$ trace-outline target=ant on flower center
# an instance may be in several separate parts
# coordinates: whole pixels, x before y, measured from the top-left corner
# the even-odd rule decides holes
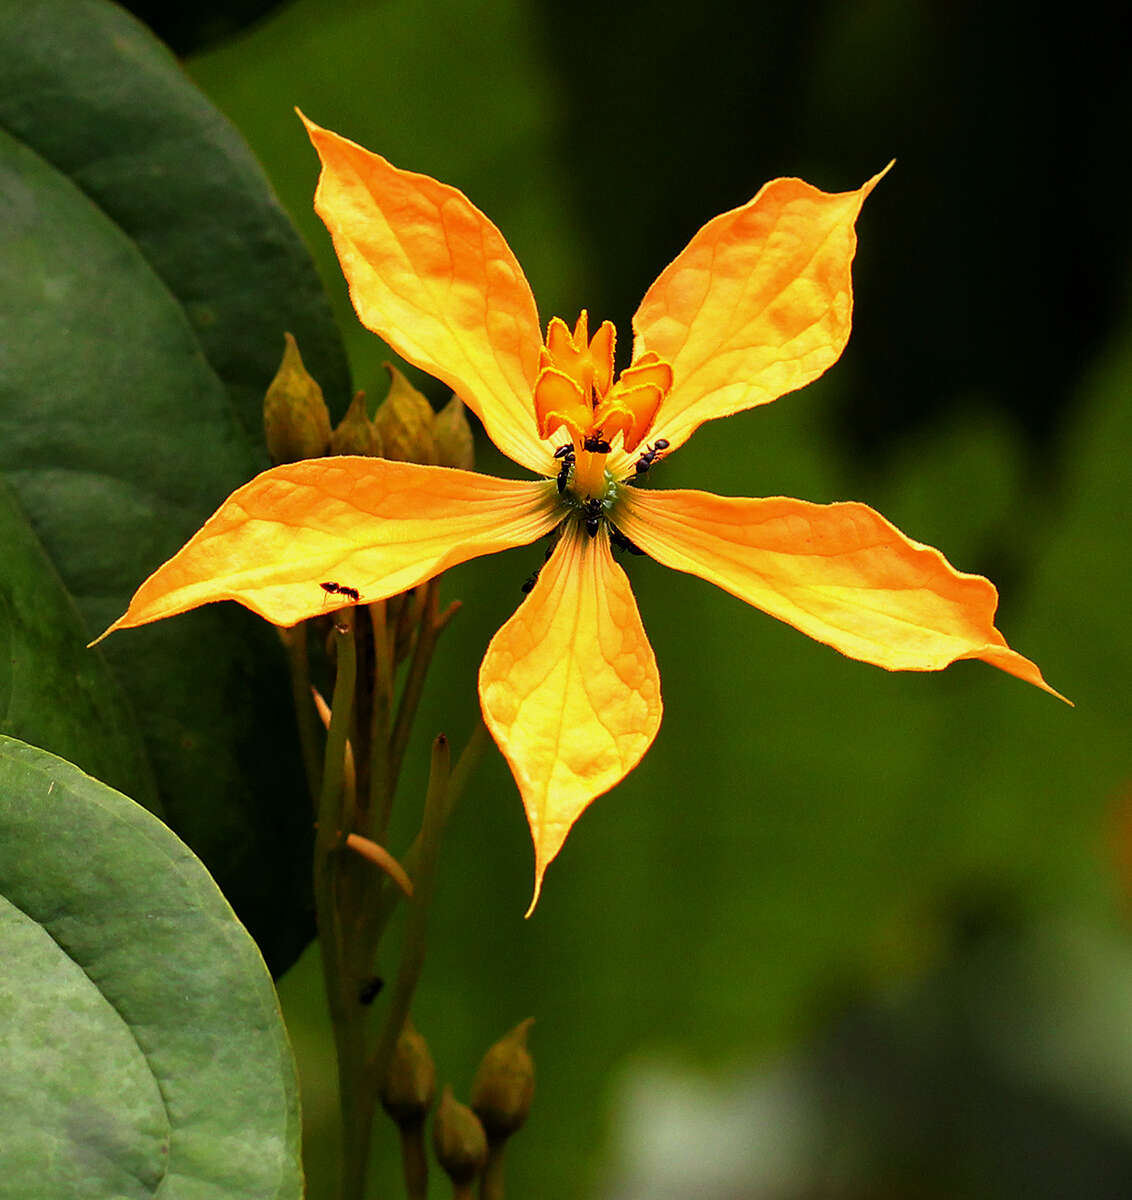
[[[558,494],[564,495],[568,484],[570,473],[575,464],[575,452],[572,444],[568,443],[556,448],[554,455],[555,459],[560,460],[561,464],[556,480]]]

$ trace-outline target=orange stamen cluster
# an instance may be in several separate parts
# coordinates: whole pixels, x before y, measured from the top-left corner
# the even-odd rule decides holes
[[[604,461],[614,437],[620,434],[624,451],[631,453],[642,442],[672,384],[672,367],[653,352],[644,353],[614,381],[615,328],[610,321],[603,322],[591,339],[588,334],[588,313],[583,309],[572,333],[559,317],[550,320],[534,390],[534,403],[540,437],[548,439],[559,429],[565,429],[572,438],[577,459],[575,489],[594,494],[604,471]]]

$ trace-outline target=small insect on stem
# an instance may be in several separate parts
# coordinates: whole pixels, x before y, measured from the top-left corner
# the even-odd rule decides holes
[[[635,465],[635,477],[642,477],[646,475],[651,467],[656,463],[670,444],[667,439],[660,438],[639,457]]]
[[[320,587],[329,595],[339,595],[355,603],[360,602],[360,594],[358,590],[350,586],[340,584],[334,581],[327,581],[320,583]]]
[[[592,453],[611,453],[611,444],[602,436],[602,431],[598,431],[585,437],[583,445],[585,450]]]
[[[373,976],[363,982],[359,989],[358,997],[359,1003],[365,1006],[372,1004],[384,986],[384,980],[379,976]]]
[[[568,482],[570,473],[575,464],[575,452],[572,444],[568,443],[556,449],[554,457],[562,462],[556,480],[559,495],[564,495]]]

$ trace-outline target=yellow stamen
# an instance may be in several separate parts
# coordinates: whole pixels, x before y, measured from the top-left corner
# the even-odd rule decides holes
[[[534,391],[534,405],[540,436],[549,439],[561,430],[568,432],[575,448],[571,491],[583,500],[605,496],[607,451],[585,450],[585,444],[609,443],[619,435],[625,450],[631,453],[646,436],[672,383],[672,368],[654,352],[645,353],[614,382],[615,328],[606,320],[589,339],[587,313],[583,310],[572,333],[560,318],[551,318]]]

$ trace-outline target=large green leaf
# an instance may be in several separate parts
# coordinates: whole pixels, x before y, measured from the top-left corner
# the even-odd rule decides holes
[[[295,334],[306,363],[334,404],[344,407],[350,388],[347,364],[312,264],[259,167],[236,131],[188,80],[167,50],[125,12],[103,0],[0,0],[0,53],[6,66],[0,78],[0,124],[78,186],[129,238],[184,311],[209,362],[234,399],[236,415],[257,446],[262,443],[262,397],[282,353],[284,329]]]
[[[257,411],[282,349],[285,329],[294,332],[309,364],[339,407],[349,391],[344,357],[309,260],[260,171],[237,135],[187,80],[167,51],[120,9],[97,0],[0,0],[0,197],[0,321],[6,332],[0,366],[0,468],[94,636],[121,612],[135,587],[186,540],[226,495],[265,463]],[[104,650],[134,704],[169,824],[203,857],[276,969],[284,968],[312,934],[306,886],[310,822],[281,652],[271,631],[232,605],[107,642]],[[45,745],[50,740],[28,727],[24,735]]]
[[[73,1200],[160,1196],[240,1200],[299,1197],[302,1192],[298,1103],[294,1064],[270,979],[257,949],[208,875],[187,848],[149,813],[59,758],[0,736],[0,1057],[0,1110],[5,1114],[0,1197],[12,1200]]]
[[[100,653],[86,648],[88,638],[83,622],[8,487],[0,479],[0,544],[4,551],[4,569],[0,576],[0,731],[30,741],[75,762],[96,777],[135,796],[153,811],[161,812],[153,780],[131,707]]]

